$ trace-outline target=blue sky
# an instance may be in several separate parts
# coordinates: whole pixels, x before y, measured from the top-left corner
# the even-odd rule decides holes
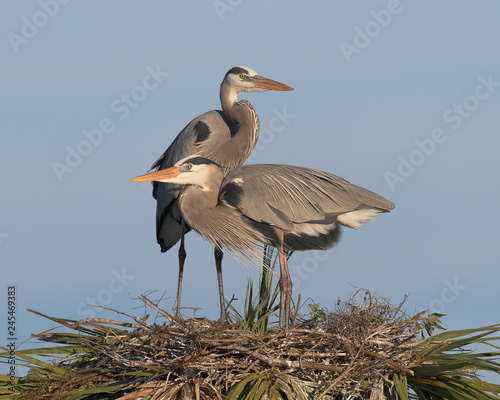
[[[498,50],[500,2],[492,1],[349,1],[305,3],[225,0],[201,2],[64,1],[43,0],[36,2],[3,1],[0,16],[0,52],[2,56],[0,162],[1,171],[0,262],[3,277],[0,295],[6,299],[8,284],[17,285],[19,342],[54,325],[24,310],[31,308],[49,315],[76,319],[113,314],[86,306],[91,303],[141,315],[140,303],[131,299],[149,290],[166,291],[165,309],[172,307],[177,275],[177,248],[161,255],[155,239],[155,205],[149,184],[128,183],[128,179],[145,172],[183,127],[195,116],[219,106],[218,87],[226,71],[236,65],[248,66],[264,76],[293,86],[296,91],[240,94],[253,103],[261,119],[261,139],[250,162],[295,164],[329,171],[391,199],[397,208],[358,230],[345,229],[342,242],[331,252],[296,252],[290,262],[294,292],[332,309],[338,298],[346,300],[356,287],[366,288],[398,304],[409,293],[406,306],[409,313],[436,305],[436,311],[445,313],[444,326],[454,329],[499,323],[498,206],[499,188],[500,62]],[[217,287],[211,247],[193,233],[188,234],[183,306],[204,308],[197,314],[217,318]],[[247,278],[259,276],[227,255],[223,266],[227,298],[235,294],[241,306]]]

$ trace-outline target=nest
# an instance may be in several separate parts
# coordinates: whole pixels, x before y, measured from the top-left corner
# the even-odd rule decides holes
[[[257,380],[282,387],[284,392],[302,393],[304,399],[367,399],[379,392],[377,398],[392,397],[393,375],[411,376],[412,372],[408,365],[417,341],[416,332],[420,315],[409,317],[400,307],[393,307],[386,299],[373,296],[366,291],[363,301],[357,304],[354,295],[345,303],[338,303],[333,312],[314,308],[307,320],[297,317],[291,328],[285,330],[276,326],[269,328],[264,335],[242,330],[240,325],[218,325],[211,321],[194,318],[162,325],[151,325],[135,317],[134,331],[106,328],[90,320],[65,322],[75,329],[85,325],[102,330],[104,335],[87,337],[84,343],[88,350],[85,361],[86,370],[98,368],[105,371],[101,379],[125,379],[143,374],[143,378],[131,382],[130,386],[116,395],[115,399],[223,399],[227,393],[248,393]],[[166,312],[144,297],[143,301],[160,313],[169,316]],[[72,355],[60,362],[59,366],[72,365]],[[48,341],[51,334],[38,334],[38,338]]]

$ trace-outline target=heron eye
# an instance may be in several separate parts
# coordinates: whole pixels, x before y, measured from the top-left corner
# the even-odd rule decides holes
[[[239,75],[240,79],[245,79],[246,75],[245,77],[245,74],[241,74]]]
[[[190,164],[188,164],[184,167],[188,170],[190,170],[192,167],[192,165]]]

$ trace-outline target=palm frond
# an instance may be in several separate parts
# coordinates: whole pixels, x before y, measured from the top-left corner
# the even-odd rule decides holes
[[[446,331],[429,337],[416,347],[410,366],[414,374],[407,378],[408,384],[420,398],[436,400],[447,399],[459,399],[468,400],[483,399],[487,400],[499,398],[500,390],[500,385],[492,384],[480,379],[478,374],[482,372],[493,372],[500,375],[500,351],[494,351],[478,352],[474,350],[479,346],[499,350],[499,347],[494,343],[499,341],[500,324],[496,324],[479,328],[450,331]]]
[[[230,390],[227,396],[232,400],[272,399],[279,400],[290,400],[294,399],[301,400],[305,400],[309,399],[308,393],[312,391],[314,384],[302,381],[290,375],[281,373],[277,371],[272,370],[264,373],[254,373],[249,375]]]
[[[252,280],[248,280],[246,289],[244,311],[242,316],[230,302],[228,304],[237,322],[240,326],[242,330],[250,331],[255,333],[264,334],[268,329],[270,317],[280,308],[276,302],[279,292],[279,284],[273,289],[274,264],[272,264],[273,254],[272,248],[266,245],[264,248],[263,267],[260,278],[258,295],[254,296],[254,284]]]

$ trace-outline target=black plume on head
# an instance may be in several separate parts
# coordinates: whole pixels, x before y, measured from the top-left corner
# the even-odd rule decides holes
[[[218,164],[207,158],[199,156],[195,156],[195,157],[189,159],[185,161],[185,164],[202,165],[215,165],[220,168],[220,167]]]
[[[243,68],[239,67],[232,67],[226,74],[226,76],[230,74],[234,74],[236,75],[243,74],[248,75],[249,73],[249,71]]]

